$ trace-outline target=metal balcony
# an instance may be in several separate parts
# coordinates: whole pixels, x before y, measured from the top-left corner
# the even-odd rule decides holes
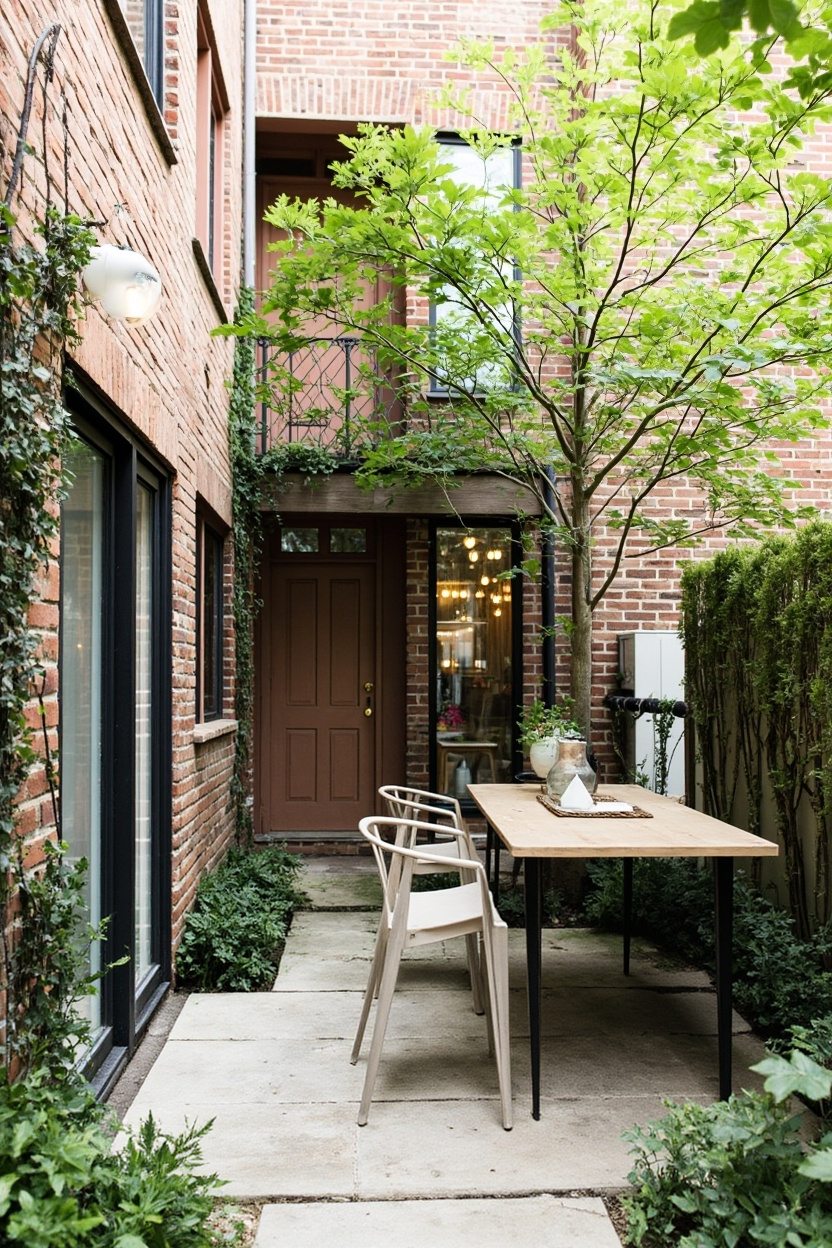
[[[299,348],[287,354],[275,353],[267,339],[258,341],[257,370],[259,413],[257,452],[264,453],[276,444],[305,441],[327,448],[337,459],[348,461],[395,433],[403,418],[402,398],[392,383],[391,376],[379,369],[373,353],[364,349],[360,338],[352,336],[310,338]]]

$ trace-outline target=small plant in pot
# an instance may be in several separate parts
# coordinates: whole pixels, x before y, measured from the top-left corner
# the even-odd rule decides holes
[[[520,742],[529,758],[532,769],[541,779],[545,779],[556,758],[560,739],[583,739],[583,734],[577,723],[570,717],[573,704],[572,699],[564,697],[559,705],[547,707],[541,699],[536,699],[523,709],[518,725]]]

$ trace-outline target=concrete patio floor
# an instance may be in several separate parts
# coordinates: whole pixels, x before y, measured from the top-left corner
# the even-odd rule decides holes
[[[485,1022],[473,1014],[462,941],[413,951],[403,964],[368,1125],[359,1129],[355,1121],[369,1037],[357,1067],[348,1063],[377,922],[377,885],[371,860],[344,857],[307,859],[303,883],[315,909],[297,912],[272,993],[190,995],[125,1118],[134,1126],[150,1111],[166,1131],[214,1118],[214,1126],[204,1141],[205,1166],[227,1181],[224,1197],[265,1200],[256,1248],[312,1248],[332,1236],[341,1248],[396,1242],[398,1248],[550,1245],[554,1248],[618,1248],[619,1241],[599,1196],[625,1187],[630,1161],[622,1132],[663,1114],[663,1099],[712,1101],[717,1096],[716,1000],[704,973],[665,966],[653,949],[636,943],[629,978],[623,977],[619,939],[582,928],[545,930],[541,1121],[531,1119],[523,931],[510,932],[511,1038],[516,1125],[510,1133],[501,1128],[495,1064],[487,1055]],[[761,1085],[747,1067],[762,1057],[762,1047],[735,1015],[735,1088]]]

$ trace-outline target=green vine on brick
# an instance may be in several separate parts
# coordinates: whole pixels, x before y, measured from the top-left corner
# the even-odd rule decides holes
[[[52,201],[46,142],[47,101],[59,26],[47,27],[33,49],[12,172],[0,210],[0,532],[0,803],[0,992],[5,1003],[2,1061],[7,1077],[38,1063],[66,1067],[84,1030],[72,1007],[76,997],[89,989],[81,971],[84,959],[77,941],[84,863],[68,868],[62,844],[47,849],[45,862],[35,870],[27,870],[27,843],[20,829],[18,798],[33,767],[44,767],[53,786],[52,762],[35,748],[33,707],[43,680],[39,633],[30,624],[29,607],[37,595],[38,578],[53,553],[58,534],[59,508],[67,483],[61,464],[68,419],[62,400],[64,348],[78,341],[78,276],[96,239],[86,223],[66,209],[60,210]],[[40,68],[42,72],[44,134],[41,158],[46,176],[46,196],[42,219],[32,225],[40,243],[23,238],[11,203],[27,148],[26,130]],[[17,897],[17,921],[10,927],[7,922],[13,897]]]
[[[257,607],[255,576],[262,536],[260,511],[262,464],[255,452],[254,395],[255,371],[255,339],[239,335],[235,340],[234,364],[229,415],[229,438],[233,488],[232,507],[234,573],[233,592],[233,612],[235,635],[235,715],[237,722],[234,768],[231,787],[231,800],[234,806],[236,839],[239,844],[251,844],[253,833],[251,802],[252,737],[254,698],[254,623]],[[249,288],[242,288],[234,323],[239,324],[254,308],[254,294]]]
[[[235,349],[229,420],[230,453],[233,487],[233,537],[234,567],[233,612],[235,635],[236,679],[235,712],[237,723],[234,770],[230,795],[235,812],[235,829],[237,844],[252,846],[254,831],[252,813],[253,726],[255,690],[254,649],[254,626],[260,603],[256,586],[265,528],[263,505],[269,492],[279,496],[286,473],[299,473],[306,484],[334,472],[336,461],[330,450],[310,442],[277,443],[261,454],[257,452],[256,400],[266,401],[272,392],[256,384],[256,339],[240,328],[254,311],[254,292],[249,288],[241,289],[234,325],[219,331],[235,335]]]
[[[764,790],[771,792],[777,831],[782,845],[789,904],[802,936],[832,915],[830,848],[832,789],[832,524],[816,521],[791,538],[775,537],[752,549],[726,551],[707,562],[689,566],[682,577],[682,629],[686,652],[686,695],[695,721],[702,765],[706,809],[729,822],[736,817],[741,793],[745,797],[748,830],[759,833]],[[813,836],[806,839],[801,811],[807,801],[813,816]]]

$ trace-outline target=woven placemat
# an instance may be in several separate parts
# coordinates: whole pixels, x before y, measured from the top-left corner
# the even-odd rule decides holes
[[[591,811],[569,810],[561,809],[547,794],[538,794],[537,799],[545,808],[558,817],[599,819],[653,818],[652,814],[635,805],[632,811],[613,811],[607,812],[595,810]],[[609,795],[600,795],[593,798],[597,803],[612,802],[620,800]]]

